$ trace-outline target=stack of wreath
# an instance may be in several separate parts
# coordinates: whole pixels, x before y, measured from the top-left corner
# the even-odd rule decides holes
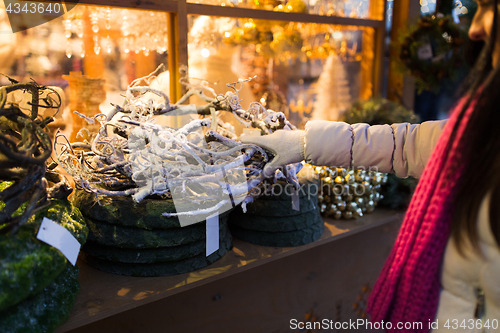
[[[92,266],[104,271],[116,274],[138,276],[161,276],[178,274],[193,271],[204,267],[218,260],[232,248],[232,239],[227,227],[227,211],[219,216],[219,250],[206,257],[206,225],[205,221],[181,228],[178,217],[164,217],[162,213],[175,213],[176,209],[172,199],[151,196],[138,202],[127,196],[97,196],[93,193],[77,189],[72,199],[73,204],[81,209],[90,231],[88,240],[82,249],[83,260]]]
[[[295,188],[293,184],[283,181],[279,181],[273,184],[270,180],[264,181],[258,188],[260,195],[255,201],[247,205],[245,214],[240,207],[231,212],[229,223],[230,230],[234,237],[252,243],[265,246],[290,247],[303,245],[317,240],[323,233],[324,225],[318,204],[319,180],[317,175],[311,166],[306,166],[297,174],[300,188]]]
[[[76,190],[72,203],[82,210],[90,230],[89,240],[83,248],[83,259],[90,265],[110,273],[138,276],[158,276],[188,272],[207,266],[220,258],[232,248],[232,239],[227,224],[228,214],[235,206],[252,202],[254,198],[250,190],[263,181],[262,170],[269,158],[268,153],[258,146],[238,142],[230,126],[221,121],[218,112],[230,112],[245,125],[260,129],[264,135],[278,129],[292,129],[283,113],[267,110],[258,103],[252,103],[248,111],[241,108],[237,87],[241,82],[231,85],[233,90],[219,96],[205,86],[191,86],[189,81],[184,81],[190,90],[174,105],[164,92],[132,83],[126,93],[125,103],[106,114],[100,114],[89,117],[82,115],[89,123],[100,122],[98,133],[82,130],[83,142],[68,142],[61,134],[56,135],[56,154],[59,164],[74,178]],[[157,124],[154,117],[192,113],[202,116],[177,129]],[[214,241],[206,236],[207,220],[217,215],[219,220],[219,250],[211,254],[207,253],[207,241]],[[193,94],[201,98],[208,104],[196,107],[183,104]],[[292,172],[281,178],[297,183],[296,174]],[[159,96],[161,100],[153,100],[148,94]],[[206,91],[213,93],[213,97],[205,96]]]
[[[38,230],[44,217],[64,227],[82,244],[86,241],[87,230],[80,213],[66,198],[72,190],[63,177],[52,170],[55,165],[45,166],[52,151],[51,141],[44,128],[52,119],[51,117],[43,119],[38,116],[38,107],[58,109],[60,102],[58,94],[49,88],[32,83],[23,84],[14,81],[12,85],[0,88],[0,292],[0,332],[52,332],[68,317],[79,289],[78,276],[78,267],[71,265],[59,250],[37,239]],[[20,90],[31,93],[31,110],[21,110],[16,103],[7,103],[8,94]],[[39,98],[44,91],[50,91],[46,98]]]

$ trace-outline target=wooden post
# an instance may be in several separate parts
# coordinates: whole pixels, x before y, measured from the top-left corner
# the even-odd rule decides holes
[[[188,66],[188,51],[187,47],[188,41],[188,13],[186,0],[177,0],[178,7],[177,14],[170,15],[173,19],[170,19],[170,26],[173,30],[170,36],[174,36],[175,40],[170,45],[171,47],[169,51],[169,62],[173,61],[172,67],[175,68],[175,73],[170,72],[171,86],[175,86],[175,101],[179,100],[187,91],[185,86],[180,85],[181,74],[179,70],[181,66]],[[179,127],[183,124],[183,119],[187,119],[187,116],[175,116],[174,127]],[[170,50],[175,50],[173,54]],[[181,75],[188,75],[186,73]]]
[[[155,50],[151,50],[148,55],[145,55],[142,51],[137,54],[135,58],[136,59],[135,63],[136,69],[136,78],[143,77],[148,75],[154,71],[157,68],[156,63],[156,54]]]
[[[363,45],[361,65],[361,84],[360,99],[367,100],[373,97],[374,91],[374,70],[373,66],[375,58],[375,50],[374,46],[375,42],[375,29],[371,27],[364,27],[362,41]]]
[[[384,26],[376,28],[368,27],[363,27],[363,46],[361,66],[361,98],[367,100],[374,96],[380,95],[382,91],[383,73],[384,50],[386,1],[382,0],[370,0],[369,17],[371,19],[383,20]]]
[[[84,75],[90,78],[103,78],[105,65],[104,64],[103,49],[97,55],[94,51],[94,42],[93,38],[95,34],[92,30],[92,25],[90,21],[89,10],[85,9],[83,17],[82,16],[84,33],[83,40],[84,44],[85,56],[83,59],[83,63]]]
[[[403,103],[406,108],[413,109],[414,107],[415,93],[415,79],[407,75],[403,75],[395,69],[395,63],[399,55],[399,51],[391,47],[389,55],[389,67],[388,90],[388,99],[394,101]],[[420,15],[420,7],[419,0],[398,0],[393,2],[393,15],[391,37],[391,41],[394,42],[398,40],[401,33],[402,33],[411,25],[416,23]]]
[[[371,11],[371,15],[377,19],[382,20],[383,26],[379,27],[375,29],[375,54],[373,68],[374,74],[374,96],[381,96],[383,89],[383,82],[385,55],[385,46],[386,26],[387,6],[387,2],[383,0],[378,0],[374,5]]]
[[[178,11],[177,26],[178,46],[177,44],[178,50],[177,66],[188,66],[188,47],[187,49],[188,41],[188,18],[187,5],[186,0],[178,0]],[[179,98],[186,93],[185,86],[180,86],[179,94]]]

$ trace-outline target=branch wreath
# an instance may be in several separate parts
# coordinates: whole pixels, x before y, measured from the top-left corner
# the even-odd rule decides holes
[[[61,99],[57,92],[51,88],[39,85],[35,82],[21,83],[9,78],[12,84],[8,86],[0,87],[0,234],[9,232],[13,234],[34,214],[45,207],[48,198],[66,198],[71,192],[71,188],[64,177],[56,172],[52,171],[58,164],[53,163],[47,166],[47,162],[52,152],[52,143],[49,136],[44,129],[53,120],[52,116],[42,118],[38,112],[38,107],[59,110]],[[17,103],[6,102],[8,94],[19,90],[25,92],[29,92],[31,96],[30,110],[22,110]],[[56,184],[49,188],[49,182]],[[41,97],[47,91],[46,97]]]
[[[235,118],[246,126],[259,129],[264,136],[279,129],[290,130],[296,129],[286,118],[284,113],[266,109],[258,102],[251,103],[248,111],[241,107],[238,93],[244,80],[228,85],[231,90],[219,96],[203,81],[195,85],[186,78],[180,81],[189,89],[174,105],[164,92],[145,86],[139,86],[140,78],[127,89],[124,106],[116,106],[107,114],[98,114],[91,117],[80,114],[88,123],[100,123],[98,133],[91,133],[85,128],[78,134],[85,138],[83,142],[70,143],[61,133],[56,134],[54,145],[57,161],[73,178],[78,189],[98,195],[117,196],[131,196],[137,203],[149,196],[159,196],[166,199],[180,196],[188,203],[204,203],[206,208],[174,213],[164,213],[164,216],[193,216],[207,214],[216,211],[223,205],[230,203],[220,199],[222,194],[229,194],[235,201],[242,202],[243,208],[257,196],[253,189],[264,180],[262,170],[271,157],[270,153],[255,145],[240,143],[231,131],[231,125],[225,123],[217,116],[218,112],[231,112]],[[156,116],[182,115],[197,114],[198,118],[177,129],[156,124]],[[273,181],[284,179],[299,188],[297,174],[303,164],[299,163],[286,166],[283,171],[277,171]],[[192,96],[196,96],[207,103],[201,106],[183,105]],[[144,97],[147,92],[161,97],[161,103]]]

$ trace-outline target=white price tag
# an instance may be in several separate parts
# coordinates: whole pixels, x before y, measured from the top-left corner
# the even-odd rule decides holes
[[[300,211],[300,205],[299,190],[296,190],[294,187],[291,192],[292,196],[292,208],[293,210]]]
[[[420,60],[427,60],[432,58],[433,56],[432,48],[430,44],[428,43],[426,44],[425,44],[417,50],[417,55]]]
[[[36,238],[54,247],[60,251],[68,260],[72,265],[75,265],[80,249],[81,245],[78,241],[67,229],[51,220],[45,217],[43,219]]]
[[[219,249],[219,214],[217,213],[214,215],[212,215],[206,219],[206,257],[213,253]]]

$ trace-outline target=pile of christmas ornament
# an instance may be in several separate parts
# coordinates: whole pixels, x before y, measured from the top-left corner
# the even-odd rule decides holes
[[[376,171],[356,170],[349,170],[341,168],[319,167],[314,168],[320,177],[320,183],[319,202],[321,214],[338,219],[351,219],[360,217],[367,213],[371,213],[383,197],[380,193],[383,185],[387,182],[387,175]]]

